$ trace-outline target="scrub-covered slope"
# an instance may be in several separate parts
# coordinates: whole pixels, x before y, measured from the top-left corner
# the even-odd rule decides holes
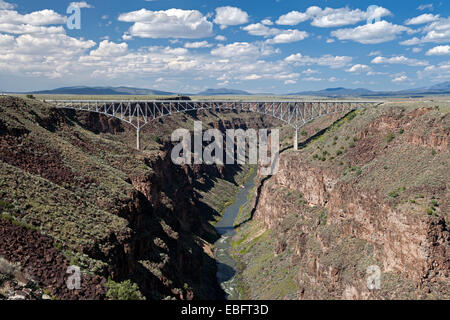
[[[449,280],[450,256],[448,223],[449,219],[449,143],[450,125],[449,106],[444,102],[429,103],[395,103],[352,113],[328,128],[326,132],[309,142],[298,152],[288,151],[281,155],[279,172],[262,185],[253,221],[243,226],[235,240],[235,254],[242,263],[241,288],[248,298],[305,299],[350,299],[449,298],[450,286]],[[367,279],[377,267],[381,272],[381,290],[368,290]],[[250,213],[251,206],[245,210]]]

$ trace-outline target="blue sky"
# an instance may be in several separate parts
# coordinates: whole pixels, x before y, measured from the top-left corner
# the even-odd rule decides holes
[[[149,88],[175,92],[194,93],[209,88],[225,87],[265,93],[284,93],[322,89],[330,87],[367,88],[375,90],[398,90],[407,88],[428,86],[450,80],[450,3],[446,1],[330,1],[267,0],[253,1],[218,0],[214,1],[147,0],[114,1],[92,0],[74,3],[81,8],[81,30],[70,30],[66,24],[69,1],[32,0],[10,1],[0,0],[0,91],[24,91],[76,85],[117,86],[122,85]]]

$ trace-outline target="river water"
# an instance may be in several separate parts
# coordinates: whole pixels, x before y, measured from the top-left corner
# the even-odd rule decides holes
[[[231,238],[236,234],[234,228],[234,222],[238,215],[240,209],[248,200],[249,193],[253,187],[256,174],[256,169],[255,171],[246,181],[243,188],[240,189],[237,195],[234,203],[226,208],[220,221],[215,226],[221,237],[215,244],[216,249],[217,277],[219,283],[227,295],[227,300],[240,300],[240,295],[237,289],[237,273],[238,267],[236,262],[230,254],[231,246]]]

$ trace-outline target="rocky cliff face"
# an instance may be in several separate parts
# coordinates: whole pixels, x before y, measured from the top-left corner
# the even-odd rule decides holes
[[[261,249],[265,244],[275,257],[289,260],[283,267],[297,272],[293,279],[297,285],[292,289],[300,299],[449,298],[450,238],[448,224],[448,157],[449,115],[430,108],[396,108],[384,106],[379,109],[361,112],[336,123],[322,136],[315,139],[298,152],[289,151],[281,155],[279,172],[263,185],[256,208],[254,224],[262,223],[261,228],[270,231],[275,238],[272,242],[260,243]],[[366,282],[370,275],[367,271],[369,266],[377,266],[381,272],[381,289],[369,290]],[[239,257],[251,267],[256,258],[242,253]],[[243,272],[243,281],[250,276],[247,270]],[[250,284],[249,295],[255,294]],[[415,171],[419,166],[423,172]]]
[[[99,115],[56,110],[37,102],[12,98],[2,98],[0,106],[0,134],[1,196],[0,255],[10,262],[16,264],[30,282],[35,283],[56,297],[64,299],[105,299],[107,291],[106,279],[110,277],[117,282],[129,279],[138,284],[142,294],[150,299],[222,299],[224,294],[216,282],[216,267],[210,245],[217,239],[217,235],[204,211],[215,211],[203,202],[196,188],[199,180],[204,192],[213,189],[218,178],[234,182],[240,167],[192,166],[177,166],[172,163],[170,153],[172,146],[167,139],[172,130],[181,126],[189,128],[190,116],[182,115],[148,126],[142,134],[145,151],[140,153],[133,150],[135,135],[119,122]],[[255,127],[266,125],[261,117],[236,115],[231,112],[221,117],[211,113],[193,115],[210,125],[221,129]],[[96,276],[83,275],[83,288],[76,292],[67,290],[65,281],[67,277],[65,271],[69,265],[78,265]],[[23,241],[17,250],[10,246],[18,241]]]

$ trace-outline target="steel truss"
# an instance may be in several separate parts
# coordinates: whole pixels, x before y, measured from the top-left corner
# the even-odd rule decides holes
[[[226,110],[235,110],[239,112],[252,112],[273,117],[292,127],[295,131],[294,144],[294,149],[297,150],[298,142],[298,130],[308,123],[318,118],[335,113],[341,113],[363,108],[377,106],[383,103],[379,101],[287,101],[166,101],[115,101],[93,100],[52,100],[47,102],[59,108],[76,110],[81,111],[93,112],[116,118],[133,126],[137,132],[137,149],[140,150],[140,130],[153,121],[165,117],[178,113],[183,113],[200,110],[210,110],[219,112]]]

